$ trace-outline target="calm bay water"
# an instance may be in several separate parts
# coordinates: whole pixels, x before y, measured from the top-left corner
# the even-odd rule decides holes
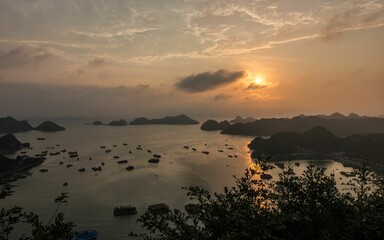
[[[41,165],[31,170],[33,175],[24,179],[19,179],[16,183],[15,193],[0,202],[3,207],[23,206],[26,211],[32,211],[40,215],[46,223],[55,211],[54,199],[62,192],[68,192],[69,197],[68,202],[60,207],[60,212],[65,213],[65,219],[76,222],[78,231],[91,228],[99,231],[99,239],[126,239],[129,232],[133,231],[140,232],[140,226],[136,224],[137,218],[144,213],[149,205],[164,202],[172,208],[184,209],[184,205],[190,202],[182,186],[200,186],[212,191],[220,191],[225,186],[232,186],[234,182],[233,175],[242,176],[246,167],[250,167],[252,163],[247,145],[253,138],[223,135],[216,132],[205,132],[200,130],[200,125],[182,126],[155,125],[114,127],[85,125],[80,121],[58,122],[68,130],[62,132],[46,133],[35,131],[14,134],[21,142],[31,142],[32,150],[27,150],[27,155],[33,155],[42,151],[55,152],[64,149],[78,152],[79,160],[69,158],[67,152],[57,156],[47,156],[47,160]],[[113,207],[128,204],[137,207],[138,214],[134,216],[113,217]],[[344,169],[341,164],[333,161],[318,162],[340,178],[339,172]],[[154,153],[162,156],[159,164],[147,163]],[[101,172],[93,172],[90,168],[100,166],[102,162],[106,163]],[[113,155],[128,160],[128,164],[118,164]],[[297,172],[302,171],[308,163],[303,160]],[[276,180],[279,170],[276,169],[270,172]],[[136,167],[132,172],[124,169],[129,165]],[[47,168],[49,172],[43,173],[38,171],[42,168]],[[27,230],[21,227],[14,232],[22,232]],[[137,145],[142,145],[143,150],[136,150]],[[83,173],[79,172],[80,167],[87,170]],[[35,139],[41,137],[47,140],[41,141]],[[209,151],[209,156],[200,152]],[[64,187],[63,182],[68,182],[68,186]],[[74,164],[69,169],[66,164]],[[106,148],[113,151],[105,153]],[[231,158],[227,155],[238,155]],[[100,146],[107,146],[101,150]],[[188,145],[189,149],[183,147]],[[197,151],[191,149],[196,147]],[[60,165],[61,160],[64,164]]]

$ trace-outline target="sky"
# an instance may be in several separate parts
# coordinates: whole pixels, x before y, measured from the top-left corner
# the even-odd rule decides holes
[[[346,114],[353,112],[363,115],[384,115],[384,0],[205,0],[142,0],[138,1],[122,0],[0,0],[0,110],[2,117],[10,115],[21,118],[42,117],[97,117],[132,118],[140,116],[157,117],[184,113],[192,117],[233,117],[237,115],[259,117],[286,117],[302,114],[312,114],[340,112]]]

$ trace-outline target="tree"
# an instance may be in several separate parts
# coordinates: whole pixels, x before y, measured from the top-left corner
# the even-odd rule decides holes
[[[25,232],[20,238],[20,240],[72,240],[75,235],[75,224],[71,222],[66,222],[64,219],[64,214],[60,213],[57,213],[61,204],[66,203],[68,197],[67,193],[60,193],[62,194],[55,199],[55,204],[57,204],[57,207],[51,218],[47,224],[44,224],[40,219],[39,215],[32,212],[28,213],[23,211],[22,207],[15,207],[8,209],[1,208],[0,213],[0,240],[8,240],[10,235],[16,224],[21,223],[25,223],[31,225],[31,236],[26,236]]]
[[[189,197],[198,204],[200,211],[196,213],[188,213],[178,210],[169,211],[164,214],[160,214],[148,210],[138,221],[147,232],[140,234],[131,233],[130,235],[143,239],[151,240],[196,239],[295,239],[384,239],[384,202],[383,198],[384,188],[384,178],[374,176],[364,165],[361,169],[355,170],[356,176],[352,181],[349,192],[340,191],[336,186],[334,175],[326,176],[325,169],[315,167],[310,164],[301,176],[296,176],[290,166],[281,174],[276,182],[269,184],[255,178],[258,173],[269,168],[266,160],[258,159],[253,168],[247,169],[244,176],[236,179],[236,185],[231,188],[225,187],[222,193],[211,193],[199,187],[191,187],[185,188]]]

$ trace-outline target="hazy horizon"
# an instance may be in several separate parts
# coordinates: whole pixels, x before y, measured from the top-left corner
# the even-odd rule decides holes
[[[144,1],[99,0],[93,1],[15,0],[1,0],[0,5],[0,104],[1,118],[9,115],[21,119],[63,117],[117,118],[160,117],[184,113],[193,118],[230,118],[239,115],[245,117],[290,117],[301,114],[311,115],[338,112],[343,114],[356,113],[360,115],[378,116],[383,114],[384,98],[384,3],[379,0],[308,1],[304,0],[271,1],[263,0],[252,1],[248,0]]]

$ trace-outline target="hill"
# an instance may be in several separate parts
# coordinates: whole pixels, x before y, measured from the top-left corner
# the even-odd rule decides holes
[[[343,155],[348,157],[361,159],[373,163],[384,164],[384,134],[357,134],[346,137],[337,137],[325,128],[321,126],[317,126],[303,133],[287,132],[283,132],[275,134],[270,138],[266,139],[259,137],[253,139],[249,145],[249,148],[253,150],[252,157],[255,157],[263,155],[268,155],[272,157],[272,159],[283,159],[287,160],[292,159],[333,159],[337,156]]]
[[[372,117],[351,118],[347,117],[344,118],[334,113],[333,118],[326,118],[318,116],[299,116],[291,118],[273,118],[257,120],[251,123],[239,123],[231,125],[220,133],[224,134],[254,136],[271,136],[280,132],[295,132],[302,133],[316,126],[322,126],[324,127],[337,136],[348,136],[354,134],[384,133],[384,119],[380,118]]]
[[[112,126],[126,126],[127,124],[127,122],[123,119],[116,121],[112,121],[107,125]]]
[[[167,116],[163,118],[155,119],[148,119],[143,117],[137,118],[130,122],[129,124],[132,125],[138,125],[157,124],[176,125],[186,125],[199,124],[199,122],[195,120],[190,118],[186,115],[184,114],[180,114],[182,115],[174,116]]]
[[[60,126],[53,122],[49,121],[45,121],[35,128],[35,130],[46,132],[65,131],[65,128]]]
[[[0,118],[0,133],[13,133],[27,131],[31,130],[34,128],[26,121],[19,121],[10,116],[4,118]]]
[[[208,131],[223,130],[230,126],[230,124],[227,120],[219,122],[215,120],[210,119],[210,120],[205,121],[201,126],[201,130]]]

